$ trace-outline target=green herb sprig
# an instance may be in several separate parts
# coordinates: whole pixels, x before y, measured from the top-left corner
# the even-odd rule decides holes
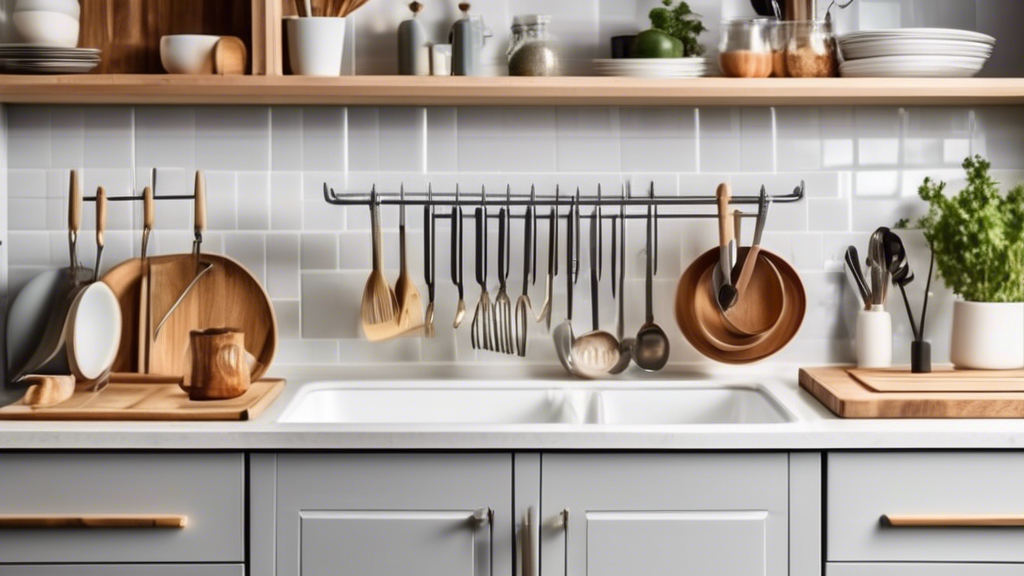
[[[662,0],[663,7],[658,7],[651,10],[649,16],[653,28],[666,33],[680,40],[684,46],[683,57],[701,56],[706,49],[698,41],[698,36],[707,30],[700,19],[700,15],[693,13],[687,2],[680,0],[678,4],[673,7],[673,0]]]
[[[967,176],[967,186],[958,194],[946,196],[946,184],[926,178],[919,189],[919,196],[930,204],[928,214],[918,222],[934,252],[940,276],[951,290],[966,300],[976,302],[1024,302],[1024,186],[1018,185],[1003,195],[989,173],[991,164],[979,155],[962,162]]]

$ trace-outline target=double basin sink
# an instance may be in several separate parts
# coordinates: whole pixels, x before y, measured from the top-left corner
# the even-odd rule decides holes
[[[497,385],[484,382],[455,384],[439,381],[389,384],[323,383],[308,384],[300,391],[283,412],[278,422],[287,423],[425,425],[599,425],[622,426],[708,424],[772,424],[792,421],[790,415],[766,389],[757,385],[710,386],[706,385],[650,386],[618,383],[556,386],[541,386],[536,382],[505,383]]]

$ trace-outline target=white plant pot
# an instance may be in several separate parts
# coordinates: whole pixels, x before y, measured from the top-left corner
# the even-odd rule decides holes
[[[285,19],[289,53],[289,59],[292,74],[296,75],[337,77],[341,75],[341,71],[346,25],[346,19],[335,17],[290,17]]]
[[[955,301],[954,306],[951,351],[951,360],[956,367],[962,369],[982,369],[999,370],[1024,368],[1024,303],[986,303]]]

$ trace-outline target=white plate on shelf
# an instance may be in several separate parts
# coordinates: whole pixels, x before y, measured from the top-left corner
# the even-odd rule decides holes
[[[978,57],[952,56],[889,56],[845,61],[840,66],[840,75],[844,77],[972,77],[981,71],[987,59]]]
[[[868,30],[848,33],[839,38],[840,43],[868,39],[876,40],[880,39],[911,38],[923,38],[941,40],[950,40],[973,41],[993,45],[997,42],[994,37],[984,34],[968,30],[940,28],[901,28],[897,29],[888,29]]]
[[[987,58],[991,56],[993,49],[992,45],[978,42],[957,40],[938,40],[922,38],[899,38],[901,39],[867,40],[841,42],[840,46],[843,57],[848,60],[857,60],[867,58],[890,56],[927,55],[944,56],[963,56]]]
[[[703,76],[707,70],[707,62],[705,58],[635,58],[631,59],[597,59],[593,60],[594,70],[599,74],[609,76],[648,77],[696,77]]]

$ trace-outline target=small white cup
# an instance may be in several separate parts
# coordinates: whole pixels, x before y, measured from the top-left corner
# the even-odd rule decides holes
[[[334,77],[340,76],[344,45],[346,22],[346,18],[330,17],[287,17],[285,21],[288,40],[289,58],[292,74],[297,75]]]
[[[856,344],[857,364],[858,368],[886,368],[892,365],[893,334],[891,315],[880,306],[874,306],[869,310],[861,310],[858,314],[856,326]]]
[[[212,73],[214,66],[213,60],[214,50],[221,37],[214,35],[184,34],[162,36],[160,43],[160,52],[161,62],[165,70],[171,74],[191,74]]]
[[[431,53],[431,74],[434,76],[451,76],[452,44],[435,44],[430,47]]]

